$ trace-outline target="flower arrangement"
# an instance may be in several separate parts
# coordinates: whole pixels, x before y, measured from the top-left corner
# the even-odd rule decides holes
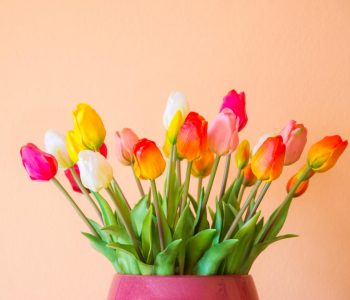
[[[306,191],[312,176],[332,168],[347,146],[347,142],[337,135],[325,137],[311,146],[307,156],[307,160],[289,181],[286,186],[287,193],[284,199],[268,218],[262,217],[259,207],[273,181],[281,175],[283,168],[298,161],[305,146],[307,138],[307,130],[303,125],[293,121],[288,122],[278,135],[264,135],[252,150],[247,140],[239,141],[239,135],[248,121],[245,105],[245,94],[232,90],[225,96],[218,114],[210,124],[198,113],[189,111],[188,103],[182,93],[174,92],[170,94],[163,118],[166,134],[163,151],[167,159],[167,163],[161,151],[153,141],[144,138],[140,139],[130,128],[115,132],[115,153],[119,161],[133,172],[141,198],[132,208],[117,181],[113,176],[113,170],[107,159],[107,148],[104,143],[106,131],[101,119],[94,109],[86,104],[79,104],[73,114],[74,127],[65,137],[53,130],[48,130],[44,137],[45,153],[33,144],[27,144],[20,149],[24,167],[32,180],[52,181],[68,200],[89,229],[84,235],[91,242],[92,246],[109,260],[117,272],[122,274],[163,275],[193,274],[202,275],[227,274],[248,274],[253,263],[260,253],[274,242],[296,236],[292,234],[279,235],[284,224],[292,201]],[[97,220],[89,219],[56,177],[58,166],[62,169],[75,192],[82,193],[95,209]],[[208,207],[209,198],[214,196],[211,192],[217,173],[218,165],[225,158],[225,165],[220,193],[215,196],[215,209]],[[238,174],[231,184],[227,184],[229,171],[233,164],[232,157]],[[164,193],[157,188],[155,180],[165,172]],[[197,195],[191,195],[189,189],[195,177],[197,182]],[[181,173],[181,164],[186,164],[185,177]],[[206,186],[202,185],[205,177],[209,177]]]

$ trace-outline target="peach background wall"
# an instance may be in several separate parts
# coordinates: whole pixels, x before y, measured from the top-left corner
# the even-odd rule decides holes
[[[346,0],[268,1],[43,1],[0,0],[0,75],[1,131],[0,180],[2,190],[0,212],[0,299],[20,299],[105,299],[114,270],[104,258],[93,251],[80,233],[85,228],[69,205],[52,184],[30,182],[20,163],[19,146],[29,141],[42,145],[42,135],[49,126],[65,132],[72,127],[71,112],[79,101],[85,101],[93,105],[103,118],[108,131],[107,139],[116,176],[130,198],[137,196],[130,171],[119,165],[113,156],[113,131],[127,126],[161,144],[164,132],[161,126],[161,118],[167,96],[172,89],[180,89],[186,93],[193,109],[202,113],[210,120],[216,114],[223,95],[231,88],[246,91],[249,122],[240,138],[249,138],[254,144],[262,133],[277,132],[291,117],[304,123],[310,131],[308,145],[327,134],[338,133],[349,139],[350,87],[350,2]],[[262,300],[319,299],[350,300],[350,218],[349,179],[350,153],[348,149],[335,168],[327,173],[315,176],[306,195],[295,200],[284,233],[298,233],[300,238],[280,242],[261,255],[252,270]],[[281,178],[273,185],[262,207],[265,213],[270,212],[282,200],[286,180],[300,164],[289,167]],[[77,199],[90,216],[91,211],[83,198]]]

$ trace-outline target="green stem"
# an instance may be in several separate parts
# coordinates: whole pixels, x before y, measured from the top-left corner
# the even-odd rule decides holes
[[[53,182],[56,186],[64,195],[71,204],[75,210],[84,222],[89,228],[93,234],[97,237],[99,237],[99,235],[95,229],[90,223],[88,219],[83,212],[76,203],[59,181],[55,178],[51,178]]]
[[[285,204],[293,198],[295,192],[299,186],[305,179],[308,176],[311,169],[310,167],[307,167],[301,175],[298,180],[291,189],[284,200],[279,207],[278,207],[274,218],[272,219],[270,224],[266,231],[264,232],[258,242],[263,241],[264,241],[267,235],[274,224]]]
[[[162,251],[165,249],[164,234],[160,212],[160,208],[159,206],[157,189],[156,184],[154,179],[149,181],[151,182],[151,187],[153,196],[153,200],[156,214],[158,229],[159,233],[160,245]]]
[[[102,215],[100,210],[95,202],[92,198],[87,190],[83,185],[79,176],[73,166],[72,168],[71,166],[70,170],[75,181],[78,185],[80,189],[84,195],[88,200],[91,204],[97,213],[100,219],[102,220]]]
[[[190,182],[191,173],[192,165],[192,161],[188,161],[187,165],[186,174],[184,185],[183,197],[182,198],[180,209],[180,216],[184,209],[187,201],[188,194]]]
[[[224,173],[223,179],[220,192],[219,198],[220,200],[223,196],[225,192],[228,178],[230,165],[231,159],[231,153],[227,155],[226,158]]]
[[[245,220],[245,222],[247,221],[254,215],[258,208],[265,195],[271,184],[271,180],[270,182],[266,182],[257,199],[252,209],[247,216]]]
[[[134,169],[132,165],[131,166],[132,170],[137,186],[140,193],[141,197],[144,197],[145,195],[140,179],[137,177]]]
[[[248,207],[250,203],[250,202],[254,196],[254,195],[258,189],[261,183],[261,182],[259,179],[255,184],[249,195],[247,199],[244,203],[242,207],[239,211],[230,227],[223,240],[225,240],[229,239],[236,228],[242,216]]]
[[[128,202],[119,185],[115,179],[114,176],[112,180],[115,190],[115,191],[120,197],[126,205],[129,211],[131,210],[131,208]]]
[[[240,206],[242,198],[246,189],[246,187],[247,186],[243,185],[239,192],[237,200],[238,205]]]
[[[116,196],[111,187],[109,187],[105,189],[114,202],[116,206],[116,211],[118,218],[119,219],[126,230],[135,249],[137,253],[137,254],[141,260],[144,260],[141,250],[140,250],[138,241],[130,223],[126,220],[122,212],[122,209],[119,204],[116,198]]]
[[[180,186],[181,184],[182,180],[181,176],[182,178],[181,173],[181,160],[179,159],[177,159],[176,162],[177,175]]]
[[[203,177],[199,177],[198,180],[197,195],[197,200],[199,204],[202,189],[203,181]]]

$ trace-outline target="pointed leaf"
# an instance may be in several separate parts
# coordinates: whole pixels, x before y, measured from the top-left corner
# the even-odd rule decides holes
[[[117,225],[112,225],[102,228],[102,231],[109,234],[113,237],[113,241],[123,244],[132,244],[128,235],[125,229],[125,228],[120,225],[116,224]]]
[[[180,248],[182,241],[183,240],[175,240],[168,245],[165,250],[164,250],[158,254],[155,260],[155,270],[157,275],[173,275],[175,272],[175,264]]]
[[[152,258],[152,243],[153,235],[152,237],[153,230],[152,232],[153,224],[153,207],[152,204],[149,208],[146,216],[143,223],[141,237],[141,242],[143,254],[146,259],[146,263],[151,263],[153,259]]]

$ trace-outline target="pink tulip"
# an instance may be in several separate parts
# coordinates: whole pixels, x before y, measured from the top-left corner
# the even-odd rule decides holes
[[[288,165],[292,164],[297,161],[300,157],[307,141],[307,130],[303,124],[298,124],[293,119],[281,130],[280,134],[286,147],[285,162],[283,164]]]
[[[208,142],[211,149],[214,153],[220,156],[225,155],[232,152],[237,148],[238,142],[237,119],[234,113],[229,109],[223,109],[216,117],[212,122],[208,130]]]
[[[122,164],[126,165],[130,165],[132,164],[134,160],[133,155],[133,151],[134,145],[138,142],[139,138],[137,136],[132,130],[128,128],[125,128],[120,132],[117,131],[115,134],[116,146],[116,154],[117,158]]]
[[[52,179],[56,174],[58,169],[58,165],[57,161],[54,156],[45,152],[41,150],[33,144],[29,143],[21,148],[20,152],[23,164],[28,174],[32,180],[48,181]]]
[[[235,115],[239,120],[238,125],[238,131],[241,131],[245,126],[248,120],[247,113],[246,115],[245,100],[245,94],[246,93],[242,92],[238,94],[235,90],[231,90],[223,99],[223,101],[222,105],[220,109],[220,112],[227,108],[231,109]]]

